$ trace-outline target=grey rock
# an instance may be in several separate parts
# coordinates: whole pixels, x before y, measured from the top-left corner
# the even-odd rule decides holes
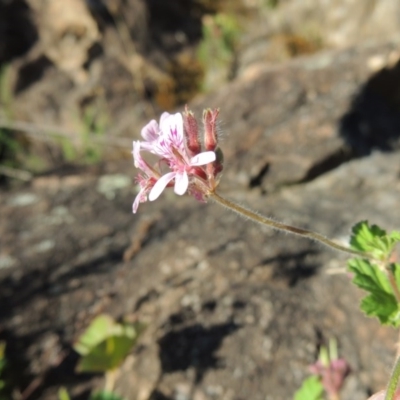
[[[177,197],[168,192],[155,202],[142,204],[137,215],[131,215],[132,192],[129,187],[119,187],[112,202],[98,191],[97,177],[86,177],[68,185],[32,184],[31,192],[41,200],[16,209],[10,202],[16,195],[15,189],[0,196],[0,234],[8,256],[18,260],[18,266],[0,270],[0,304],[10,305],[1,312],[2,327],[13,331],[16,341],[10,344],[16,353],[41,354],[45,334],[57,332],[65,343],[72,342],[96,315],[102,312],[137,318],[148,325],[142,340],[146,347],[136,349],[132,366],[121,371],[121,385],[126,393],[180,397],[192,394],[176,388],[188,388],[200,398],[255,399],[290,399],[308,372],[307,366],[315,361],[319,345],[334,337],[339,340],[340,352],[352,366],[353,376],[345,392],[348,399],[359,399],[384,386],[392,365],[396,333],[363,316],[357,307],[361,295],[344,272],[345,257],[304,239],[274,232],[246,221],[211,202],[205,205],[187,197]],[[366,61],[375,54],[393,51],[395,43],[377,46],[365,47],[328,54],[333,64],[321,70],[317,56],[234,82],[217,93],[198,101],[194,108],[220,106],[227,135],[221,143],[227,161],[219,192],[254,209],[288,223],[316,230],[340,241],[347,238],[351,225],[366,218],[389,230],[400,228],[400,215],[397,211],[400,192],[400,153],[395,145],[384,151],[370,147],[364,158],[341,136],[340,121],[352,106],[351,99],[371,74]],[[43,373],[50,368],[45,357],[29,365],[28,372]],[[44,252],[32,252],[29,248],[50,238],[55,245]],[[344,157],[340,157],[328,167],[320,167],[347,146],[352,150]],[[135,173],[130,162],[118,166],[120,173],[126,175]],[[50,216],[59,218],[57,223],[40,224]],[[132,390],[129,380],[139,386]]]

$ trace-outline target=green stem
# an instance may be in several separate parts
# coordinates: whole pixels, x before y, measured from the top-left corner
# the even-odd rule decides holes
[[[386,392],[384,400],[394,400],[395,393],[397,388],[400,377],[400,357],[397,359],[390,378]]]
[[[268,226],[274,229],[287,232],[313,240],[317,241],[335,250],[360,257],[365,259],[369,259],[375,262],[377,261],[374,257],[367,253],[351,249],[345,246],[339,244],[318,233],[308,230],[281,223],[261,215],[220,196],[217,192],[212,192],[207,195],[217,203],[257,223]]]
[[[400,292],[393,272],[389,267],[387,270],[388,274],[389,282],[391,286],[396,299],[399,305],[400,305]]]

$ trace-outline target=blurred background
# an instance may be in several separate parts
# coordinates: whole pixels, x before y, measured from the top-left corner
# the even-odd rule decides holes
[[[249,74],[259,66],[275,65],[299,57],[329,49],[337,49],[365,41],[381,40],[392,37],[400,31],[400,4],[391,0],[306,0],[301,2],[292,0],[87,0],[49,1],[43,0],[0,0],[0,173],[3,184],[7,179],[29,180],[31,175],[68,163],[95,163],[110,157],[129,156],[130,143],[144,123],[162,110],[172,110],[189,102],[195,97],[214,90],[228,82]],[[377,59],[375,68],[383,67]],[[396,63],[396,53],[390,62]]]

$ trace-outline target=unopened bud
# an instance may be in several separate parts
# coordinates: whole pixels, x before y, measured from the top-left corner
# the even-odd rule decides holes
[[[183,114],[183,118],[184,130],[187,141],[187,146],[188,150],[193,154],[191,155],[198,155],[201,151],[201,145],[199,140],[198,127],[197,122],[195,118],[193,113],[186,106]]]
[[[208,151],[213,151],[217,148],[218,142],[217,132],[216,125],[216,121],[219,114],[219,109],[210,110],[212,109],[207,109],[203,111],[204,134],[204,139],[205,149]]]

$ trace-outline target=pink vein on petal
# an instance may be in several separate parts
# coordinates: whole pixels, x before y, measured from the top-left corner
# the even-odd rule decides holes
[[[141,131],[141,135],[147,142],[153,141],[157,139],[159,135],[159,128],[158,124],[155,120],[151,120]]]

